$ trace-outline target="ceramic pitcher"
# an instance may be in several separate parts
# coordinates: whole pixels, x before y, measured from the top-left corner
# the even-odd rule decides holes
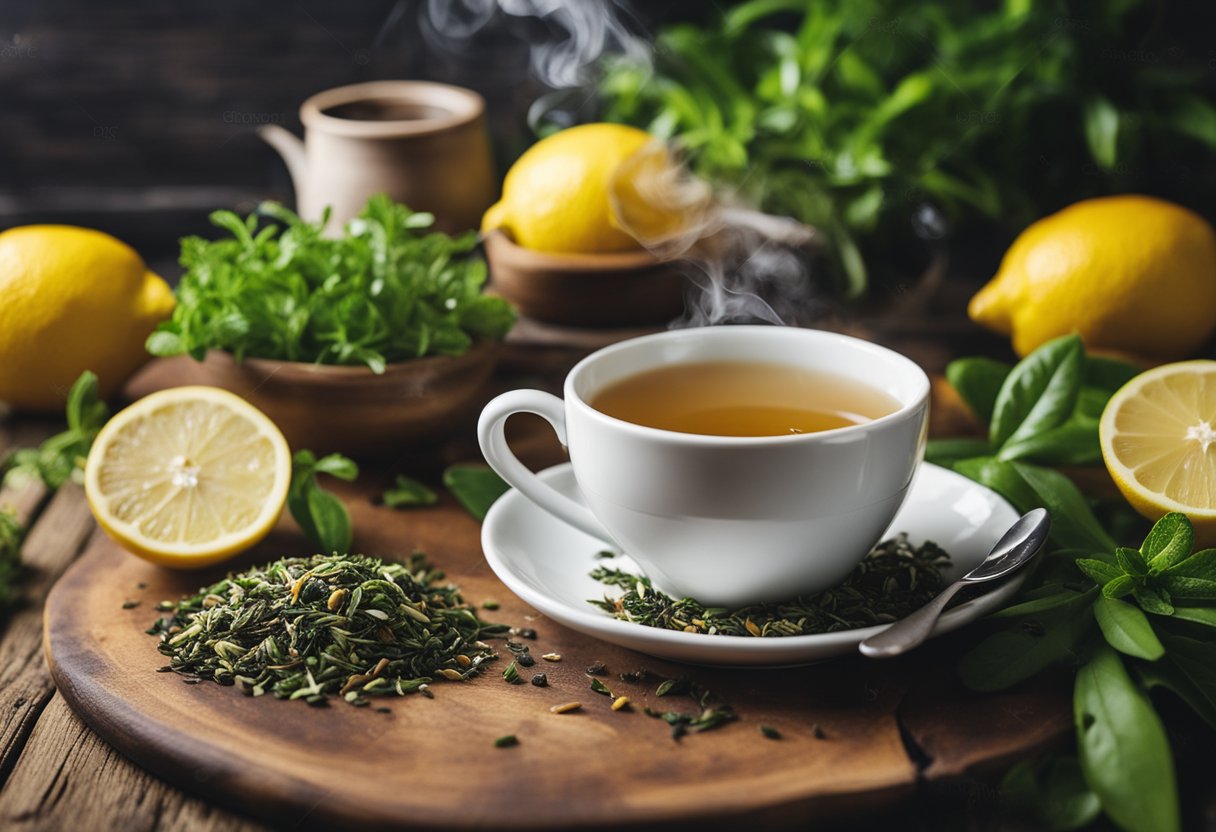
[[[281,154],[293,179],[298,213],[306,220],[319,220],[326,205],[333,209],[327,230],[333,232],[358,213],[370,196],[382,192],[415,210],[433,212],[438,230],[456,232],[479,227],[482,212],[492,203],[496,191],[482,97],[468,89],[436,83],[415,81],[378,81],[330,89],[306,99],[299,111],[305,130],[304,141],[279,125],[263,125],[258,133]]]

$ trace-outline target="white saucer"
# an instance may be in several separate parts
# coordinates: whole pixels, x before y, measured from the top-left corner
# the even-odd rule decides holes
[[[884,628],[874,627],[816,635],[760,638],[689,633],[655,628],[615,619],[586,602],[619,592],[592,579],[588,573],[605,562],[594,557],[606,544],[554,518],[512,488],[492,505],[482,527],[482,544],[488,564],[508,588],[533,607],[559,623],[608,642],[662,658],[697,664],[752,666],[802,664],[854,652],[861,641]],[[955,579],[982,560],[1019,514],[998,494],[962,476],[927,462],[921,465],[908,497],[891,525],[888,535],[906,531],[915,545],[930,539],[950,553],[954,565],[945,577]],[[1017,591],[1025,575],[1020,573],[992,590],[944,613],[933,634],[946,633],[999,608]],[[547,469],[538,476],[560,491],[582,501],[569,463]],[[619,556],[608,562],[615,568],[642,573],[631,559]]]

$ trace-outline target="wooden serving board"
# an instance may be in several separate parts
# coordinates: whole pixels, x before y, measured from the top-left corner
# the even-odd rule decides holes
[[[435,508],[395,512],[372,502],[390,477],[368,473],[362,486],[342,490],[353,515],[357,550],[390,558],[423,549],[476,604],[497,599],[502,608],[483,617],[538,630],[532,653],[560,652],[561,663],[537,662],[551,686],[507,685],[500,676],[505,657],[471,683],[436,682],[433,701],[417,695],[376,700],[389,714],[336,701],[328,708],[242,695],[237,689],[155,672],[167,662],[145,630],[157,618],[155,603],[193,592],[226,571],[172,572],[134,558],[100,535],[53,589],[45,610],[45,650],[55,682],[74,711],[108,742],[149,771],[189,791],[283,826],[538,829],[654,826],[759,828],[839,818],[841,813],[870,812],[910,794],[924,781],[989,770],[1057,741],[1072,731],[1068,690],[1048,684],[996,696],[973,697],[952,681],[959,640],[946,638],[912,656],[888,664],[851,659],[796,669],[742,671],[678,666],[599,642],[547,621],[509,594],[482,560],[478,524],[447,496]],[[690,675],[735,707],[741,719],[716,730],[673,740],[665,724],[642,713],[643,707],[692,709],[689,699],[654,698],[654,685],[622,682],[617,674],[641,668],[666,676]],[[236,569],[308,548],[288,519],[260,547],[229,566]],[[598,660],[608,665],[604,683],[635,702],[633,711],[612,712],[609,699],[590,690],[585,668]],[[551,704],[582,701],[582,711],[554,716]],[[519,737],[518,747],[498,749],[492,742],[506,733]],[[777,727],[783,739],[765,739],[758,726]]]

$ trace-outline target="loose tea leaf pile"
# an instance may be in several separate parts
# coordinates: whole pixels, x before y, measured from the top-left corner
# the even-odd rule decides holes
[[[369,696],[428,692],[426,685],[437,677],[462,682],[498,656],[481,638],[506,635],[507,627],[482,621],[453,584],[440,585],[445,573],[432,568],[421,554],[413,554],[405,565],[359,555],[335,555],[285,559],[226,578],[177,604],[165,602],[160,607],[169,612],[147,631],[162,638],[158,649],[171,660],[166,669],[188,676],[187,680],[208,679],[224,685],[239,684],[247,695],[258,696],[268,692],[279,698],[302,699],[313,705],[323,705],[334,694],[355,705],[367,705]]]
[[[941,571],[951,563],[947,553],[931,541],[914,548],[904,534],[878,544],[840,585],[826,591],[785,602],[758,604],[738,609],[705,606],[691,598],[675,599],[653,588],[648,578],[617,569],[597,567],[590,575],[602,583],[627,590],[620,596],[588,601],[619,619],[654,627],[705,634],[768,637],[807,635],[861,628],[891,622],[909,614],[936,596],[945,585]]]

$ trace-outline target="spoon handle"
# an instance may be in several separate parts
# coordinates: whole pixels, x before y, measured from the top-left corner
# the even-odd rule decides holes
[[[953,596],[964,586],[965,582],[960,580],[950,585],[932,601],[906,617],[860,643],[859,650],[863,655],[873,658],[888,658],[897,656],[920,645],[929,637],[937,620]]]

